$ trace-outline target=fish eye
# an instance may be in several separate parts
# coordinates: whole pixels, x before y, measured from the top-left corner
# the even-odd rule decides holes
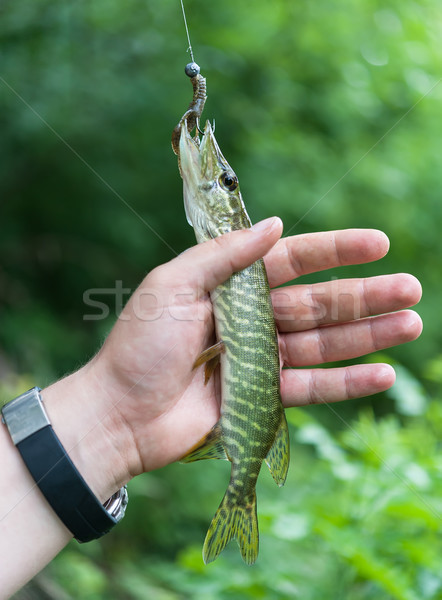
[[[237,176],[230,172],[225,172],[220,176],[219,181],[222,186],[223,187],[229,191],[234,191],[238,186],[238,181]]]

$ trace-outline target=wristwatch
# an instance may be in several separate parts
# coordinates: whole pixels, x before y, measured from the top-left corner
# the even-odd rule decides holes
[[[19,451],[27,467],[44,496],[60,519],[79,542],[86,542],[103,536],[123,518],[128,501],[126,485],[114,494],[102,505],[96,497],[69,457],[53,429],[42,402],[40,388],[34,387],[5,405],[2,409],[2,421],[7,427],[13,442]]]

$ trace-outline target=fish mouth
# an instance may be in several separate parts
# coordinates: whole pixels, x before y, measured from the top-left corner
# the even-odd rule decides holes
[[[219,172],[228,169],[229,165],[221,152],[215,137],[213,129],[209,121],[206,122],[202,137],[200,142],[198,136],[193,138],[187,128],[187,121],[182,121],[179,146],[180,166],[183,179],[186,177],[193,181],[197,178],[209,181],[215,178]]]
[[[209,121],[206,121],[204,132],[200,146],[200,157],[202,170],[207,179],[215,178],[219,172],[230,168],[220,149],[216,140],[213,129]]]
[[[179,165],[182,178],[185,183],[187,181],[196,183],[200,169],[200,153],[199,146],[188,130],[186,119],[181,124],[180,130],[179,151]]]

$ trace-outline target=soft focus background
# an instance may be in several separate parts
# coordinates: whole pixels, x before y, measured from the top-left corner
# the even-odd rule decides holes
[[[74,542],[16,598],[29,599],[219,600],[245,598],[323,600],[441,600],[442,429],[441,258],[442,123],[441,112],[442,16],[439,0],[248,0],[186,0],[195,57],[207,79],[209,97],[204,116],[216,119],[218,142],[240,178],[245,202],[254,221],[276,214],[283,218],[286,234],[350,227],[382,228],[391,238],[391,253],[378,264],[327,272],[307,281],[405,271],[420,277],[425,295],[419,307],[426,329],[419,341],[363,360],[384,360],[396,365],[398,381],[390,393],[341,405],[289,410],[292,442],[292,464],[286,487],[278,490],[264,468],[258,487],[261,552],[255,567],[244,566],[234,543],[209,568],[202,565],[201,552],[205,531],[226,487],[228,464],[213,462],[171,466],[132,481],[127,517],[114,532],[101,541],[82,546]],[[110,307],[108,318],[94,321],[83,316],[100,312],[84,303],[84,293],[91,289],[135,288],[149,270],[195,243],[185,219],[176,159],[170,148],[170,133],[191,99],[191,86],[182,69],[189,59],[179,1],[97,0],[87,1],[3,0],[0,6],[0,366],[2,402],[36,384],[42,386],[83,364],[97,349],[114,321],[119,302],[111,292],[94,295]]]

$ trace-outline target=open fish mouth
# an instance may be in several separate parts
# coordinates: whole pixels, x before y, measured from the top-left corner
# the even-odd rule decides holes
[[[213,179],[217,171],[222,170],[229,170],[230,168],[219,147],[215,137],[213,128],[209,120],[207,120],[204,129],[201,140],[199,138],[198,132],[194,138],[188,130],[186,121],[182,121],[179,147],[180,167],[183,178],[197,172],[198,176],[208,180]]]

